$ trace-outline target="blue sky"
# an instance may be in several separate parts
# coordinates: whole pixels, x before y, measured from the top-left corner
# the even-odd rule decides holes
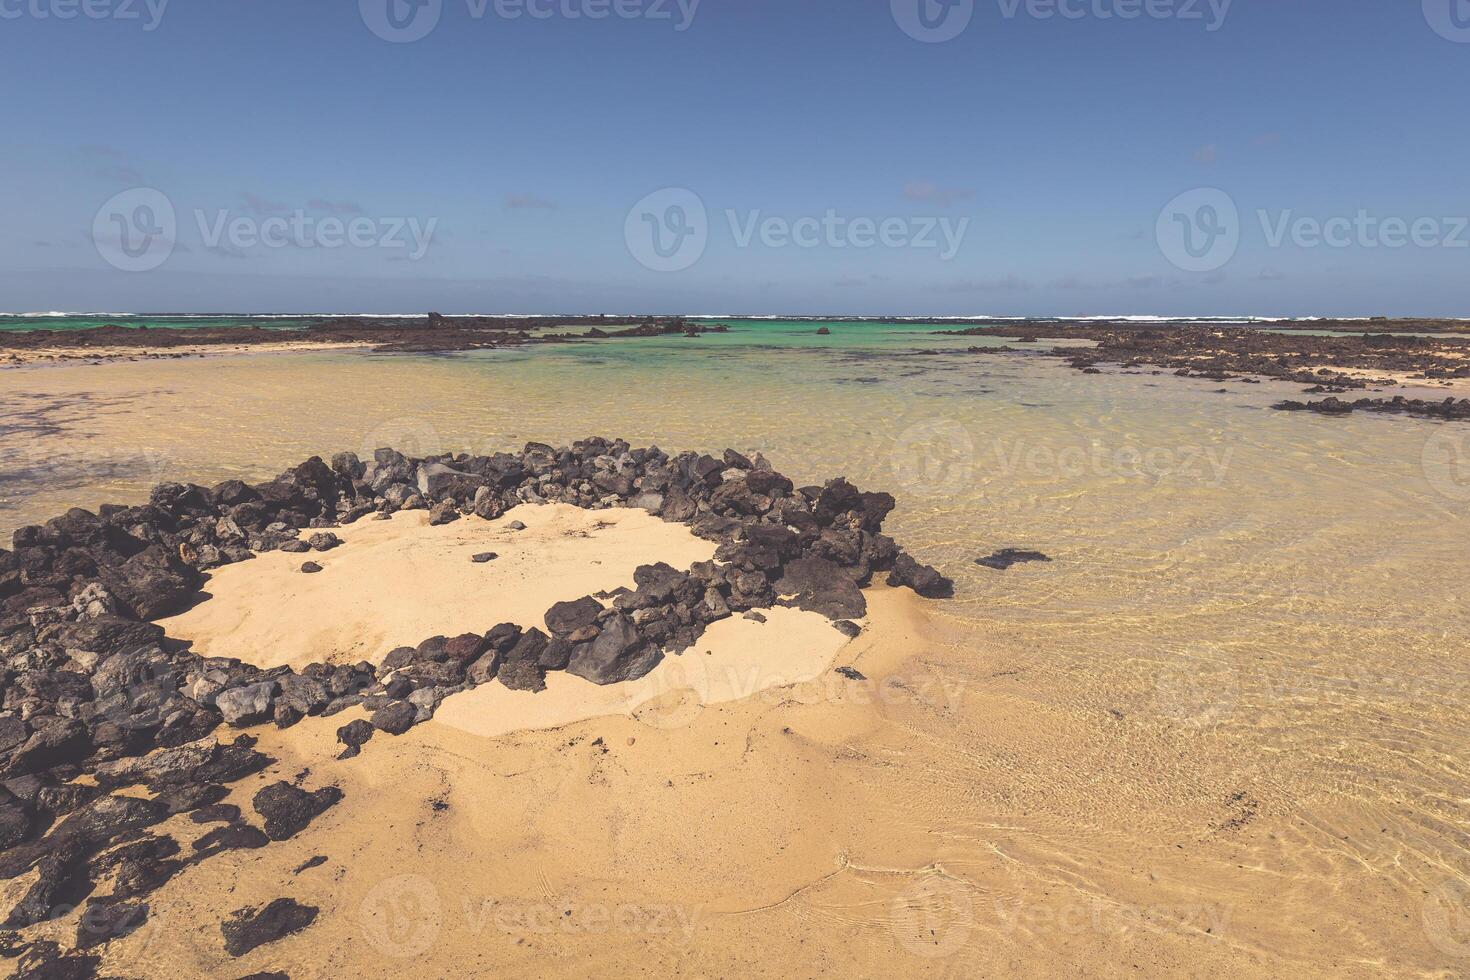
[[[387,1],[85,0],[0,0],[0,58],[8,83],[0,140],[0,309],[12,311],[705,312],[891,314],[1089,314],[1470,315],[1470,188],[1464,96],[1470,65],[1470,1],[1233,0],[1126,0],[975,0],[964,30],[937,44],[909,36],[920,2],[942,33],[964,22],[935,0],[638,0],[497,0],[445,0],[396,22],[432,31],[407,44],[378,37]],[[1177,220],[1203,220],[1195,197],[1183,219],[1159,217],[1167,204],[1200,187],[1222,190],[1236,210],[1232,247],[1191,265],[1166,238]],[[139,212],[137,188],[162,196],[175,218],[136,271],[118,267],[118,222],[157,232],[158,208]],[[703,251],[675,255],[673,272],[650,268],[644,234],[691,225]],[[1316,241],[1310,222],[1354,222],[1334,246]],[[669,188],[688,190],[704,213],[668,212]],[[1418,237],[1391,249],[1395,220]],[[352,221],[356,243],[333,244]]]

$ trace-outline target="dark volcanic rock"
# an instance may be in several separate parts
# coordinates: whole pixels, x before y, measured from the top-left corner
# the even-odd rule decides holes
[[[513,690],[537,693],[545,690],[545,669],[537,660],[516,660],[502,664],[496,676],[506,688]]]
[[[29,807],[4,787],[0,787],[0,850],[5,850],[26,839],[35,823],[34,817]]]
[[[588,596],[573,601],[556,603],[545,614],[544,620],[551,634],[558,637],[570,636],[582,629],[596,625],[598,618],[604,610],[604,606],[595,598]]]
[[[215,703],[226,723],[238,727],[244,727],[265,721],[272,716],[273,696],[276,684],[273,680],[222,691],[216,698]]]
[[[338,728],[336,735],[339,741],[350,747],[357,747],[363,745],[371,739],[375,730],[372,724],[364,719],[358,719]]]
[[[262,908],[245,908],[233,912],[231,918],[221,925],[226,950],[232,957],[240,957],[258,947],[302,931],[314,922],[319,910],[314,907],[302,905],[289,898],[278,898]]]
[[[447,500],[434,505],[431,509],[428,523],[432,526],[437,526],[449,523],[461,519],[453,501]]]
[[[258,828],[239,820],[232,820],[227,824],[209,831],[196,840],[192,846],[195,852],[195,861],[201,861],[228,850],[257,849],[266,847],[270,842],[270,838]]]
[[[975,559],[975,564],[998,570],[1005,570],[1018,563],[1033,562],[1050,562],[1051,558],[1041,552],[1011,549],[1000,549],[988,557]]]
[[[783,597],[782,602],[800,609],[821,613],[831,619],[840,620],[863,617],[866,613],[866,601],[856,582],[844,569],[831,561],[820,558],[803,558],[788,563],[774,587],[777,594]]]
[[[1396,396],[1391,399],[1373,398],[1364,398],[1349,402],[1333,397],[1314,402],[1284,401],[1271,406],[1278,411],[1305,411],[1332,416],[1348,415],[1358,411],[1385,414],[1400,414],[1448,420],[1470,420],[1470,399],[1460,399],[1448,398],[1442,401],[1433,401]]]
[[[374,712],[370,720],[373,727],[392,735],[402,735],[416,724],[417,712],[414,706],[406,701],[395,701]]]
[[[219,803],[229,792],[224,785],[205,783],[183,785],[162,793],[158,797],[166,806],[170,814],[186,813]]]
[[[343,542],[338,536],[331,532],[317,532],[309,536],[308,543],[311,550],[319,552],[324,552],[340,546]]]
[[[305,791],[284,781],[279,781],[260,789],[252,799],[253,808],[264,817],[265,832],[274,841],[286,840],[303,829],[317,816],[341,800],[344,794],[337,787],[325,787],[314,792]]]
[[[310,561],[303,563],[300,569],[301,573],[312,574],[323,572],[323,567],[315,562]]]
[[[931,566],[920,565],[906,553],[900,553],[887,580],[887,584],[892,587],[904,586],[927,598],[948,598],[954,595],[953,583]]]
[[[55,719],[45,727],[33,733],[11,757],[3,772],[6,777],[17,776],[47,771],[57,766],[80,761],[91,753],[93,746],[92,736],[83,723],[76,720]]]
[[[239,807],[233,804],[218,803],[199,808],[190,814],[190,819],[196,823],[226,822],[227,823],[237,821],[241,815]]]
[[[647,674],[659,661],[661,655],[657,649],[649,645],[630,619],[620,614],[606,620],[595,640],[579,644],[572,650],[567,668],[568,672],[600,685],[604,685],[637,679]]]
[[[126,936],[134,932],[146,922],[150,907],[145,903],[118,902],[111,899],[89,899],[79,919],[76,936],[76,947],[80,950],[86,950],[114,939]]]
[[[164,629],[155,625],[113,615],[104,615],[63,625],[55,637],[67,649],[77,649],[107,654],[150,647],[161,642],[164,636]]]
[[[151,620],[179,610],[201,582],[199,572],[160,546],[152,546],[133,556],[118,566],[101,570],[103,580],[110,592],[127,605],[139,620]]]

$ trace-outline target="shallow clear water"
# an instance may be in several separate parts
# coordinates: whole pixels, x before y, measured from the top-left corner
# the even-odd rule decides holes
[[[0,531],[104,500],[137,501],[160,479],[265,478],[311,454],[391,445],[408,452],[489,451],[602,434],[669,449],[760,451],[800,483],[841,475],[899,497],[888,529],[914,553],[956,578],[958,598],[934,607],[950,637],[945,651],[920,651],[979,699],[909,729],[908,737],[940,745],[948,764],[928,772],[903,807],[873,818],[915,824],[983,868],[1003,849],[1010,874],[1130,905],[1208,903],[1230,910],[1232,954],[1265,971],[1333,965],[1346,972],[1453,965],[1461,936],[1434,911],[1470,874],[1467,743],[1470,720],[1470,449],[1461,429],[1395,417],[1320,418],[1268,410],[1290,387],[1218,384],[1147,374],[1080,375],[1049,359],[962,354],[978,339],[932,337],[929,327],[834,324],[830,339],[805,322],[700,338],[536,347],[433,357],[347,353],[262,355],[0,371]],[[972,563],[1002,546],[1039,549],[1055,560],[998,573]],[[1010,933],[1007,943],[1055,944],[1056,936]],[[958,348],[956,353],[914,356],[915,348]]]

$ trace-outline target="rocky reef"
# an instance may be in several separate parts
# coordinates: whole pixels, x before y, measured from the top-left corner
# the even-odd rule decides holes
[[[1391,384],[1391,375],[1405,375],[1426,383],[1443,383],[1470,378],[1470,338],[1458,333],[1426,338],[1410,333],[1333,334],[1324,336],[1240,327],[1192,324],[1091,322],[1029,323],[969,327],[940,333],[959,336],[1017,337],[1030,344],[1045,338],[1092,341],[1095,347],[1053,347],[1044,354],[1065,359],[1070,366],[1086,373],[1100,373],[1100,365],[1132,370],[1151,366],[1177,375],[1219,382],[1270,379],[1312,386],[1314,390],[1339,392]],[[1018,353],[1013,349],[975,348],[974,353]]]
[[[1284,401],[1271,406],[1280,411],[1303,411],[1335,416],[1351,414],[1358,411],[1385,414],[1399,414],[1448,420],[1470,420],[1470,399],[1448,398],[1442,401],[1434,401],[1396,396],[1390,399],[1376,398],[1363,398],[1351,401],[1330,397],[1314,402]]]
[[[594,316],[572,317],[534,317],[446,316],[431,312],[426,318],[383,317],[340,317],[312,320],[299,329],[273,329],[260,325],[188,328],[166,327],[127,327],[111,324],[80,330],[29,330],[0,332],[0,359],[9,354],[17,362],[28,352],[51,351],[73,358],[96,358],[108,351],[136,352],[140,356],[181,356],[170,351],[261,346],[360,345],[379,353],[447,353],[545,343],[683,335],[689,337],[729,331],[727,325],[698,323],[678,317],[643,318]],[[554,333],[550,330],[584,328],[581,333]]]
[[[141,506],[104,505],[95,513],[80,509],[14,532],[13,550],[0,553],[0,880],[38,871],[38,878],[4,920],[4,928],[19,931],[85,904],[75,950],[0,933],[0,955],[19,959],[20,976],[91,976],[98,959],[86,950],[137,929],[148,917],[147,896],[181,870],[229,849],[259,847],[293,836],[341,799],[341,790],[277,782],[254,795],[260,828],[223,800],[230,784],[272,764],[247,733],[225,742],[211,737],[219,726],[291,725],[358,706],[370,714],[338,728],[343,758],[355,757],[377,732],[398,736],[432,717],[445,697],[491,681],[525,692],[544,689],[546,672],[564,670],[602,685],[632,680],[689,648],[712,622],[780,604],[822,613],[846,633],[867,606],[861,589],[881,573],[887,582],[935,599],[953,594],[949,579],[912,558],[881,529],[896,500],[887,493],[861,491],[844,479],[798,488],[759,455],[668,453],[592,437],[562,449],[532,442],[516,454],[414,458],[383,448],[367,463],[351,453],[312,458],[265,483],[161,484]],[[718,544],[715,559],[680,570],[661,563],[637,568],[634,589],[558,603],[545,612],[543,630],[504,623],[387,652],[380,664],[312,664],[299,671],[199,656],[152,621],[198,602],[207,571],[275,550],[311,552],[325,562],[341,541],[327,529],[404,510],[428,510],[430,523],[497,518],[516,505],[552,501],[588,508],[639,507]],[[232,951],[251,946],[263,920],[305,929],[311,916],[250,914],[223,928]],[[183,812],[199,823],[219,823],[189,847],[147,829]],[[92,897],[109,880],[111,894]]]

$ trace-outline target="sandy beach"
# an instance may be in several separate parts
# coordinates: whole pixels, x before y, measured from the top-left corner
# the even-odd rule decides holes
[[[740,352],[721,364],[673,339],[643,346],[399,360],[349,352],[62,367],[10,375],[26,409],[23,427],[4,434],[10,526],[41,524],[79,502],[148,500],[151,485],[176,473],[232,498],[311,454],[397,442],[517,455],[530,433],[569,445],[595,414],[655,445],[704,445],[759,393],[740,452],[763,455],[801,487],[846,471],[860,486],[895,490],[894,538],[955,580],[954,598],[928,599],[873,576],[853,639],[824,615],[779,605],[724,617],[638,679],[604,686],[552,669],[538,694],[493,681],[450,694],[401,736],[379,731],[346,760],[338,730],[374,719],[373,704],[275,724],[219,725],[205,741],[254,736],[265,767],[224,782],[213,823],[173,814],[146,829],[189,854],[210,833],[265,826],[256,795],[278,785],[343,794],[292,835],[186,862],[146,896],[146,922],[90,950],[100,976],[482,975],[895,973],[926,976],[1057,974],[1088,962],[1099,975],[1409,975],[1450,969],[1457,960],[1462,625],[1454,596],[1459,546],[1424,514],[1454,525],[1455,469],[1429,466],[1446,426],[1411,418],[1307,418],[1269,411],[1284,389],[1110,373],[1087,375],[1051,361],[978,359],[959,353],[915,359],[876,349],[822,357]],[[697,568],[722,546],[641,507],[595,508],[552,499],[433,525],[427,506],[325,527],[344,543],[323,551],[281,552],[275,531],[253,557],[207,569],[199,599],[157,621],[201,657],[235,658],[276,678],[320,663],[377,673],[391,649],[506,624],[544,629],[549,605],[598,593],[610,607],[648,563]],[[222,923],[286,897],[317,912],[309,925],[234,957],[224,949]],[[17,932],[73,949],[87,901]],[[996,570],[975,561],[1006,547],[1042,550],[1052,559]],[[697,405],[653,384],[674,365],[703,385]],[[0,881],[0,902],[16,907],[41,879],[34,867]],[[88,464],[131,445],[148,449],[146,470]],[[586,408],[568,414],[550,379],[588,391]],[[113,791],[145,800],[157,792],[145,783]],[[87,902],[117,887],[105,876]]]

